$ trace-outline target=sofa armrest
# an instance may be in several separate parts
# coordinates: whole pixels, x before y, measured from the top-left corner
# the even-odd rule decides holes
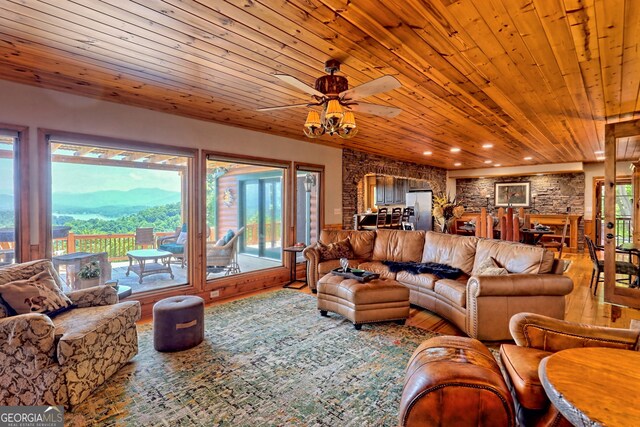
[[[108,305],[116,304],[118,301],[117,290],[110,286],[97,286],[74,291],[65,294],[71,299],[72,303],[76,305],[80,308]]]
[[[527,312],[515,314],[511,319],[509,326],[512,335],[517,345],[526,347],[530,347],[551,352],[555,352],[570,348],[585,347],[608,347],[632,350],[640,350],[639,344],[640,330],[604,327],[570,322]]]
[[[314,291],[317,289],[318,273],[318,266],[320,258],[319,252],[314,246],[309,246],[304,249],[302,253],[304,257],[307,261],[307,272],[306,276],[308,285],[311,290]]]
[[[55,351],[55,326],[48,316],[38,313],[30,313],[0,319],[0,353],[4,366],[12,366],[11,370],[3,372],[16,372],[21,369],[26,372],[33,372],[44,369],[52,362]]]
[[[491,276],[472,276],[467,283],[467,291],[470,297],[495,296],[538,296],[542,295],[549,296],[560,296],[569,294],[573,288],[573,282],[569,277],[553,274],[515,274],[511,275]]]

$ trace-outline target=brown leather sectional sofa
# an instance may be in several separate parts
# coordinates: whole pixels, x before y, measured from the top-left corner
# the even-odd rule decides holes
[[[322,230],[320,241],[327,244],[343,240],[348,237],[354,253],[349,265],[378,273],[384,278],[394,279],[410,289],[410,303],[434,312],[448,319],[470,336],[482,340],[510,340],[509,321],[514,314],[521,312],[532,312],[560,319],[564,319],[565,297],[574,288],[571,278],[562,275],[562,264],[554,259],[553,253],[543,248],[505,241],[419,231],[388,230],[368,231],[342,230]],[[459,268],[466,274],[456,280],[438,278],[431,274],[413,274],[403,271],[394,274],[383,264],[384,260],[403,262],[434,262]],[[340,265],[338,260],[320,261],[318,250],[311,246],[302,252],[307,260],[307,279],[311,289],[315,290],[318,279]],[[477,275],[479,265],[489,257],[508,270],[509,275],[493,276]]]

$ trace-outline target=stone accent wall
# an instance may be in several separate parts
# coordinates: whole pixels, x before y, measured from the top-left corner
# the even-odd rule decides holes
[[[343,176],[342,195],[343,229],[353,229],[353,216],[358,210],[358,201],[363,199],[364,189],[363,183],[365,175],[370,174],[385,175],[403,178],[412,178],[427,181],[434,194],[444,193],[446,185],[446,173],[445,169],[390,159],[385,157],[344,148],[342,159]]]
[[[584,215],[584,209],[585,177],[584,173],[565,173],[538,176],[536,175],[528,176],[473,179],[456,179],[456,197],[462,199],[467,211],[472,212],[479,212],[482,207],[487,207],[487,198],[481,195],[486,194],[488,198],[488,209],[494,209],[494,201],[495,183],[514,182],[520,182],[527,181],[531,182],[531,208],[534,207],[534,196],[535,198],[535,208],[542,214],[563,214],[567,212],[567,207],[571,207],[571,214]],[[584,221],[581,221],[578,232],[579,238],[578,244],[580,249],[583,249],[584,233]]]

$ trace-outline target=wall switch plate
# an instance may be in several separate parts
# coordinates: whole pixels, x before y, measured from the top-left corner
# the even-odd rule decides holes
[[[211,291],[210,294],[210,298],[214,298],[219,297],[220,293],[220,291],[218,290],[214,290],[216,291]]]

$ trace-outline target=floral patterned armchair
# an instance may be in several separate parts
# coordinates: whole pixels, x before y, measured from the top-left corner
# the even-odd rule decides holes
[[[77,307],[52,318],[40,313],[33,313],[9,316],[7,308],[0,302],[0,406],[21,405],[63,405],[67,407],[78,404],[88,397],[90,393],[126,364],[138,351],[137,333],[135,323],[140,317],[140,304],[136,301],[118,303],[117,291],[109,286],[99,286],[71,292],[66,294]],[[39,260],[0,268],[0,284],[26,279],[47,269],[62,290],[62,282],[49,260]]]

